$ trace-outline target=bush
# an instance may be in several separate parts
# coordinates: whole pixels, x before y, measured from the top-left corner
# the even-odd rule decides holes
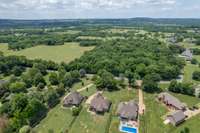
[[[72,110],[72,115],[74,116],[78,116],[82,108],[82,106],[78,106],[80,107],[73,107]]]
[[[23,82],[17,82],[10,84],[9,88],[11,92],[17,93],[21,92],[25,92],[26,90],[26,84]]]
[[[194,65],[198,64],[198,63],[197,59],[193,58],[191,61],[191,64],[196,64]]]
[[[200,81],[200,71],[194,71],[192,75],[192,79],[199,81]]]
[[[31,129],[32,128],[28,125],[26,125],[22,127],[19,131],[19,133],[30,133]]]

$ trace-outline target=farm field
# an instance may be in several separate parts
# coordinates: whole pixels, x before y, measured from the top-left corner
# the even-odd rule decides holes
[[[95,47],[82,47],[77,43],[66,43],[65,45],[53,46],[46,46],[42,45],[33,47],[18,51],[8,50],[8,48],[7,44],[0,44],[0,51],[2,51],[6,56],[10,55],[25,56],[29,59],[41,59],[54,61],[59,63],[61,62],[65,62],[67,63],[77,58],[78,58],[86,51],[92,50]]]

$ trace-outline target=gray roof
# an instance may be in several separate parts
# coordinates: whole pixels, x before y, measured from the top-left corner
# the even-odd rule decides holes
[[[185,56],[186,60],[192,60],[193,56],[193,55],[190,49],[186,49],[182,54],[182,56]]]
[[[70,93],[64,100],[64,103],[63,104],[67,106],[70,105],[76,105],[76,106],[80,104],[84,98],[81,94],[80,96],[80,93],[79,93],[75,91],[75,92]]]
[[[128,119],[131,120],[133,119],[136,120],[138,115],[138,104],[133,100],[129,101],[128,103],[124,103],[122,102],[118,105],[117,114],[122,118]]]
[[[182,112],[184,111],[179,111],[175,112],[169,115],[168,116],[169,119],[172,124],[176,125],[185,120],[186,117],[184,113]]]
[[[90,108],[91,108],[98,112],[105,112],[109,110],[111,103],[110,101],[106,99],[99,93],[92,99],[90,106]]]
[[[3,84],[7,83],[8,82],[4,80],[0,80],[0,85]]]
[[[162,93],[160,93],[158,97],[163,99],[163,101],[167,103],[172,105],[178,109],[182,110],[185,106],[185,104],[180,101],[175,97],[168,93],[164,92]]]

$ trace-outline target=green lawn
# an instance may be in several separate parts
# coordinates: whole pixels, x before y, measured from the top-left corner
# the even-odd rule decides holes
[[[136,90],[134,89],[130,91],[127,90],[129,89],[121,89],[120,91],[106,92],[103,93],[104,96],[108,98],[108,99],[112,101],[112,115],[109,129],[109,133],[120,133],[119,128],[120,121],[117,115],[116,116],[116,111],[117,107],[120,102],[123,102],[131,100],[135,100],[139,99],[137,97]]]
[[[51,60],[57,62],[67,62],[67,63],[75,59],[76,58],[78,58],[86,51],[92,50],[95,47],[82,47],[77,43],[66,43],[65,45],[55,46],[49,46],[41,45],[29,48],[23,50],[17,51],[8,50],[8,48],[7,44],[0,44],[0,51],[2,51],[6,56],[8,55],[12,55],[25,56],[30,59],[36,59],[40,58],[46,60]]]
[[[170,93],[179,99],[181,101],[187,104],[189,108],[190,107],[191,107],[198,104],[199,102],[200,104],[200,99],[198,98],[186,95],[175,93]]]
[[[71,131],[70,129],[69,133],[105,133],[107,124],[109,117],[109,113],[105,113],[104,115],[93,115],[89,112],[87,111],[88,107],[84,106],[81,112],[72,126]]]
[[[158,85],[162,90],[166,90],[166,88],[168,88],[170,84],[168,83],[159,83]]]
[[[70,109],[65,109],[61,107],[61,104],[58,104],[58,105],[48,112],[47,116],[39,123],[39,125],[34,128],[34,132],[35,131],[38,133],[47,133],[51,130],[56,133],[59,133],[66,130],[67,129],[68,129],[71,123],[75,117],[73,117]]]
[[[156,101],[156,95],[154,94],[149,94],[145,93],[145,101],[146,109],[145,115],[141,116],[140,117],[140,132],[143,133],[180,133],[181,130],[185,128],[183,127],[187,127],[189,128],[191,133],[199,133],[200,128],[199,123],[198,125],[200,119],[200,115],[199,115],[188,120],[183,123],[177,127],[173,127],[172,125],[164,125],[163,123],[163,119],[162,117],[168,112],[166,108],[163,105]],[[188,104],[194,104],[198,103],[198,99],[197,99],[193,97],[182,95],[174,95],[178,98],[180,98],[180,100]]]
[[[193,72],[198,70],[199,72],[200,68],[199,69],[198,65],[194,65],[189,63],[188,62],[184,68],[184,77],[183,81],[185,82],[198,83],[198,81],[193,80],[192,77]]]
[[[60,133],[62,130],[63,132],[69,129],[72,123],[75,118],[75,117],[72,116],[72,113],[70,108],[62,108],[61,103],[59,104],[48,112],[47,116],[34,128],[34,132],[35,131],[38,133],[48,133],[50,129],[51,130],[55,132],[53,133]],[[89,88],[88,91],[85,90],[81,92],[82,95],[87,96],[88,96],[96,92],[96,88],[97,87],[93,86]],[[80,86],[75,86],[78,88],[76,89],[80,89],[83,86],[78,85]]]
[[[164,125],[163,122],[162,116],[166,114],[167,113],[167,109],[162,105],[156,101],[156,95],[152,94],[150,94],[144,93],[144,97],[146,108],[145,115],[141,116],[140,117],[140,132],[143,133],[171,133],[170,131],[171,129],[169,125]]]
[[[83,78],[82,77],[81,82],[79,82],[73,85],[72,88],[75,90],[77,90],[81,88],[90,84],[91,83],[93,82],[89,79],[88,80],[85,78]],[[82,81],[84,84],[82,85]]]

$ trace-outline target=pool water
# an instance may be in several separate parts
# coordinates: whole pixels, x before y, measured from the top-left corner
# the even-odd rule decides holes
[[[133,127],[122,126],[121,129],[122,132],[133,133],[137,133],[137,129]]]

